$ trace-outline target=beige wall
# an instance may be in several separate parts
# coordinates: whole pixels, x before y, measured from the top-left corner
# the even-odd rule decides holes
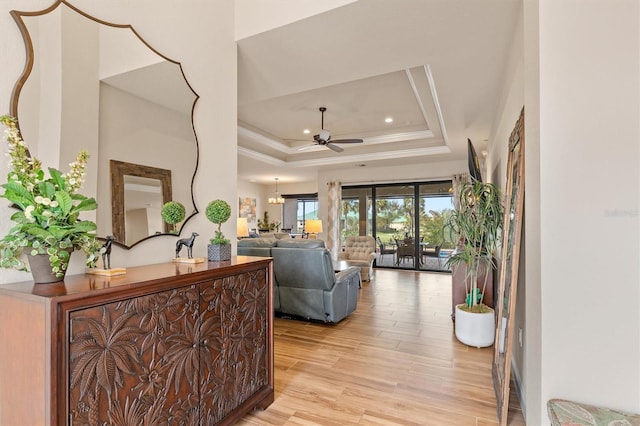
[[[504,193],[506,185],[508,156],[508,141],[516,122],[525,103],[524,90],[524,19],[521,13],[514,31],[506,69],[500,104],[490,139],[488,166],[490,180],[498,185]],[[511,366],[516,379],[516,384],[521,394],[521,405],[526,412],[526,385],[523,372],[526,367],[524,355],[526,349],[524,345],[525,324],[526,308],[526,277],[524,272],[526,268],[526,263],[521,255],[516,302],[515,316],[513,323],[512,351]],[[518,337],[521,329],[523,336],[522,345]],[[525,112],[525,124],[528,118]]]
[[[172,200],[184,204],[188,217],[193,211],[191,196],[191,180],[196,167],[196,144],[192,130],[190,116],[145,100],[102,83],[100,94],[100,136],[99,151],[95,152],[98,159],[98,198],[99,208],[97,214],[98,236],[112,234],[112,225],[110,204],[111,188],[110,159],[152,167],[171,170]],[[135,242],[140,239],[131,237],[127,229],[127,240]],[[143,236],[152,235],[145,228]]]
[[[321,1],[313,0],[234,0],[236,16],[236,25],[235,34],[237,40],[279,27],[353,2],[358,0],[325,0]]]
[[[200,167],[194,184],[194,194],[198,210],[203,212],[208,202],[216,198],[227,199],[233,208],[232,219],[221,227],[224,233],[234,241],[237,206],[236,176],[237,172],[236,119],[237,84],[236,47],[234,39],[234,2],[198,0],[178,4],[170,0],[142,0],[134,2],[126,0],[78,0],[72,3],[93,16],[111,22],[134,25],[140,34],[163,54],[182,62],[185,74],[200,98],[195,110],[195,125],[200,144]],[[9,10],[38,10],[50,6],[51,0],[5,0],[0,5],[0,36],[4,42],[0,53],[0,62],[4,64],[0,73],[0,99],[4,104],[0,111],[8,112],[12,89],[24,65],[24,45],[18,29],[9,14]],[[112,262],[114,266],[128,266],[169,261],[174,255],[175,237],[158,237],[145,242],[128,251],[114,247]],[[194,256],[206,256],[206,241],[213,235],[214,225],[207,221],[202,213],[189,222],[185,234],[195,231],[201,233],[194,248]],[[11,270],[0,270],[0,283],[4,283],[29,279],[29,275]],[[10,210],[4,207],[0,212],[0,233],[5,234],[10,226]],[[74,254],[69,273],[78,273],[84,269],[83,260],[79,254]],[[6,175],[8,165],[3,160],[0,164],[0,176]]]
[[[640,286],[639,192],[639,101],[640,17],[637,1],[538,0],[525,3],[525,99],[527,115],[526,134],[526,262],[527,266],[526,315],[526,347],[527,419],[529,424],[548,424],[544,405],[549,398],[558,397],[640,412],[640,320],[638,312]]]

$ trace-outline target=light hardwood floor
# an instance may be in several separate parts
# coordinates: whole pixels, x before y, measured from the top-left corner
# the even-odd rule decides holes
[[[431,425],[438,426],[469,425],[482,426],[497,425],[496,406],[491,375],[493,349],[470,348],[455,340],[451,318],[451,275],[445,274],[377,269],[373,280],[362,285],[357,311],[338,324],[321,324],[289,319],[275,318],[275,401],[266,411],[257,410],[244,417],[238,424],[243,425]],[[525,424],[515,396],[512,391],[509,425],[517,426]]]

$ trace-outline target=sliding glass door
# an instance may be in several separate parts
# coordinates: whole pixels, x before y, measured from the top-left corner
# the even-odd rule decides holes
[[[341,225],[341,239],[343,247],[348,236],[369,235],[373,236],[372,225],[372,189],[369,187],[342,188]]]
[[[450,188],[450,181],[412,183],[367,185],[365,186],[343,187],[341,231],[343,243],[348,235],[371,235],[376,239],[377,251],[376,266],[402,269],[447,271],[446,256],[451,252],[452,244],[445,239],[443,232],[444,221],[452,208]]]
[[[445,263],[453,248],[453,244],[450,237],[445,235],[443,227],[446,220],[453,208],[452,197],[449,191],[452,183],[449,182],[445,184],[422,184],[418,186],[419,196],[419,231],[420,269],[424,270],[447,271],[451,269]]]
[[[394,256],[384,256],[379,257],[377,265],[387,267],[396,267],[404,269],[415,269],[418,255],[416,251],[415,240],[416,219],[415,208],[415,184],[403,184],[401,185],[376,186],[376,195],[375,202],[376,218],[375,222],[376,236],[380,245],[385,246],[385,250],[395,250]]]

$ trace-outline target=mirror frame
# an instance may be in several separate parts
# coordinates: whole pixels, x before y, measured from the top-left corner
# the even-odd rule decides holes
[[[171,170],[141,165],[115,160],[110,160],[111,188],[112,233],[115,242],[126,246],[125,193],[125,175],[159,180],[161,184],[162,205],[172,200],[172,193]],[[169,223],[163,222],[163,232],[169,234],[171,230]],[[144,241],[154,235],[150,235],[128,246],[132,247],[142,241]]]
[[[505,191],[506,195],[502,243],[502,252],[499,282],[496,303],[496,335],[494,347],[494,356],[492,372],[494,388],[497,404],[497,414],[499,426],[507,426],[511,373],[511,354],[512,350],[519,268],[519,263],[524,205],[525,170],[524,143],[524,107],[509,138],[509,150],[507,168],[507,179]],[[506,323],[503,327],[503,318]]]
[[[123,242],[114,242],[122,248],[129,249],[143,241],[156,237],[164,235],[179,237],[184,229],[187,222],[199,212],[195,200],[193,187],[198,169],[200,157],[199,142],[194,123],[194,114],[196,105],[199,99],[199,95],[194,90],[187,78],[181,63],[166,56],[161,53],[144,40],[131,24],[116,24],[99,19],[86,13],[64,0],[55,0],[52,5],[42,10],[29,12],[25,11],[11,10],[10,13],[17,25],[23,38],[26,54],[25,66],[13,89],[10,104],[10,115],[18,119],[18,130],[19,126],[18,107],[20,94],[24,85],[32,72],[35,56],[32,40],[23,17],[33,17],[47,14],[54,10],[61,5],[64,5],[82,16],[99,24],[120,29],[129,29],[139,41],[154,53],[165,60],[178,66],[181,74],[187,86],[194,96],[194,100],[192,104],[190,117],[195,146],[196,160],[193,174],[190,181],[190,192],[193,212],[186,217],[177,233],[168,233],[168,224],[165,224],[165,233],[157,235],[151,235],[128,246]],[[105,240],[106,235],[96,237],[101,240]],[[112,233],[115,233],[112,222]]]

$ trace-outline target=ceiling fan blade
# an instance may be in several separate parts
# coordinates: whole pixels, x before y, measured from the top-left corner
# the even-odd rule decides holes
[[[339,140],[332,140],[331,143],[363,143],[363,139],[341,139]]]
[[[319,145],[315,143],[314,143],[310,145],[306,145],[298,148],[298,151],[303,151],[311,149]]]
[[[343,152],[344,150],[344,149],[338,146],[333,144],[332,142],[328,142],[327,144],[326,142],[326,146],[332,150],[336,152]]]

